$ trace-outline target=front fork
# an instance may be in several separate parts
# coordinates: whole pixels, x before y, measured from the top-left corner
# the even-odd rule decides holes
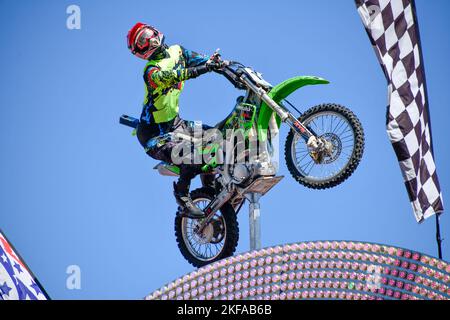
[[[306,127],[297,119],[290,113],[289,114],[288,118],[285,122],[296,132],[303,138],[307,146],[310,151],[310,155],[316,164],[322,163],[322,151],[328,147],[325,140],[319,137],[313,130]]]
[[[309,148],[313,150],[317,150],[323,147],[322,145],[323,143],[315,133],[296,118],[287,110],[278,104],[269,96],[265,90],[255,85],[246,75],[242,75],[241,80],[256,94],[280,117],[281,121],[285,123],[292,129],[302,137]],[[313,159],[317,162],[317,159],[312,155]]]

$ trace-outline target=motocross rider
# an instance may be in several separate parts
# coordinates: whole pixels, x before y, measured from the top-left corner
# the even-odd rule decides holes
[[[149,156],[158,160],[172,163],[171,154],[176,142],[168,141],[162,145],[158,142],[158,138],[170,132],[180,132],[192,135],[192,122],[183,120],[179,116],[179,97],[184,85],[185,80],[192,79],[211,71],[217,71],[224,67],[224,62],[215,56],[208,57],[186,49],[179,45],[167,46],[164,42],[164,35],[154,27],[142,23],[138,23],[128,31],[127,40],[128,47],[135,56],[148,61],[145,67],[143,76],[145,84],[145,99],[139,125],[137,129],[137,138]],[[203,213],[192,201],[189,195],[190,181],[197,175],[201,173],[201,165],[195,164],[180,164],[180,176],[177,182],[174,182],[174,196],[183,213],[195,218],[203,217]]]

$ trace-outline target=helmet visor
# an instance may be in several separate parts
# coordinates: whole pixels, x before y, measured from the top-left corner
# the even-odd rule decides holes
[[[150,28],[146,27],[139,34],[136,39],[136,47],[137,51],[142,52],[144,52],[148,50],[156,49],[160,45],[159,40],[158,33],[154,30]]]

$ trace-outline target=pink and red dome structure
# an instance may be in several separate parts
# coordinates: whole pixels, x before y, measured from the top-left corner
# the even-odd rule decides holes
[[[283,245],[245,253],[213,263],[190,273],[170,283],[145,298],[151,300],[287,300],[308,299],[377,300],[450,300],[450,266],[447,262],[416,252],[386,245],[347,241],[317,241]]]

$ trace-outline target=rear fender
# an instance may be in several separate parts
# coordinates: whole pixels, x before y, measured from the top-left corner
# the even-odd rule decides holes
[[[166,163],[167,162],[161,162],[155,166],[154,169],[158,171],[160,175],[165,176],[179,176],[180,172],[180,168],[178,166]]]

